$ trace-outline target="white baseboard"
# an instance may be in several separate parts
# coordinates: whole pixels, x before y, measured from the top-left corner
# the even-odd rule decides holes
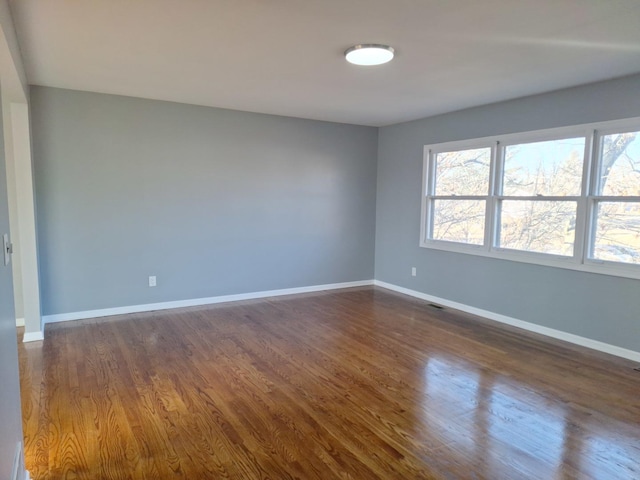
[[[435,303],[489,319],[578,345],[638,362],[640,362],[640,352],[638,352],[573,334],[528,322],[486,310],[420,292],[378,280],[358,281],[302,287],[193,299],[93,310],[43,316],[44,324],[67,321],[108,316],[204,305],[255,299],[354,287],[374,285],[424,300]],[[39,341],[44,339],[43,331],[37,332],[28,332],[24,334],[23,342]]]
[[[44,324],[67,321],[143,312],[213,304],[288,295],[346,288],[373,285],[373,280],[358,281],[301,287],[221,296],[155,303],[76,312],[43,316]]]
[[[16,327],[24,327],[25,325],[25,319],[23,318],[16,318]]]
[[[23,338],[23,343],[25,343],[44,340],[44,332],[42,331],[38,331],[34,332],[25,332]]]
[[[513,326],[595,350],[631,360],[633,361],[640,362],[640,352],[638,352],[573,334],[528,322],[471,306],[391,284],[386,282],[375,280],[374,285],[401,293],[444,306]]]

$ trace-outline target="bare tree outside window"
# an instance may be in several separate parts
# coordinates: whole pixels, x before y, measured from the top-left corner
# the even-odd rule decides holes
[[[436,157],[435,174],[435,196],[444,197],[434,201],[433,210],[434,214],[433,231],[433,239],[469,244],[482,245],[484,241],[484,229],[486,210],[486,199],[482,198],[474,199],[458,199],[454,197],[464,196],[486,197],[489,193],[489,184],[491,149],[487,148],[438,153]]]
[[[567,256],[572,256],[574,251],[576,218],[577,214],[577,199],[580,195],[584,162],[585,137],[575,138],[506,146],[502,183],[502,195],[510,198],[500,202],[500,225],[499,246],[505,248]],[[570,197],[565,201],[556,199],[558,197]]]

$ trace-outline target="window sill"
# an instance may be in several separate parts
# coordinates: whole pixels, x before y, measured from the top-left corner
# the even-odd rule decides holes
[[[573,258],[547,254],[542,254],[495,248],[488,250],[483,246],[466,245],[452,242],[436,241],[421,241],[420,247],[429,249],[496,259],[536,265],[540,266],[566,269],[588,273],[635,279],[640,279],[640,265],[628,265],[611,262],[589,260],[585,263],[580,263]]]

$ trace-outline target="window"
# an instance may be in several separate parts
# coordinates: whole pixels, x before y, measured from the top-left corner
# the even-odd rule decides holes
[[[640,264],[640,131],[602,134],[597,136],[598,146],[598,166],[594,189],[595,194],[592,198],[592,205],[594,227],[593,237],[591,245],[590,258],[595,260],[636,264]]]
[[[484,241],[484,234],[486,206],[489,190],[491,147],[456,151],[435,152],[433,161],[434,175],[433,195],[431,205],[433,219],[431,233],[431,239],[477,245],[482,245]]]
[[[576,137],[546,141],[505,145],[501,149],[504,159],[500,174],[498,197],[498,234],[496,238],[496,246],[510,249],[566,256],[574,256],[575,230],[578,202],[582,188],[582,178],[585,160],[586,137]]]
[[[610,122],[579,127],[557,129],[435,145],[425,146],[421,246],[575,269],[640,278],[640,119],[621,122]]]

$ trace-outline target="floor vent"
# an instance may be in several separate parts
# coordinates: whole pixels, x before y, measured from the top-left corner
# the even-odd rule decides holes
[[[428,306],[429,306],[436,309],[440,309],[440,310],[444,309],[444,307],[440,305],[432,303],[429,303]]]

